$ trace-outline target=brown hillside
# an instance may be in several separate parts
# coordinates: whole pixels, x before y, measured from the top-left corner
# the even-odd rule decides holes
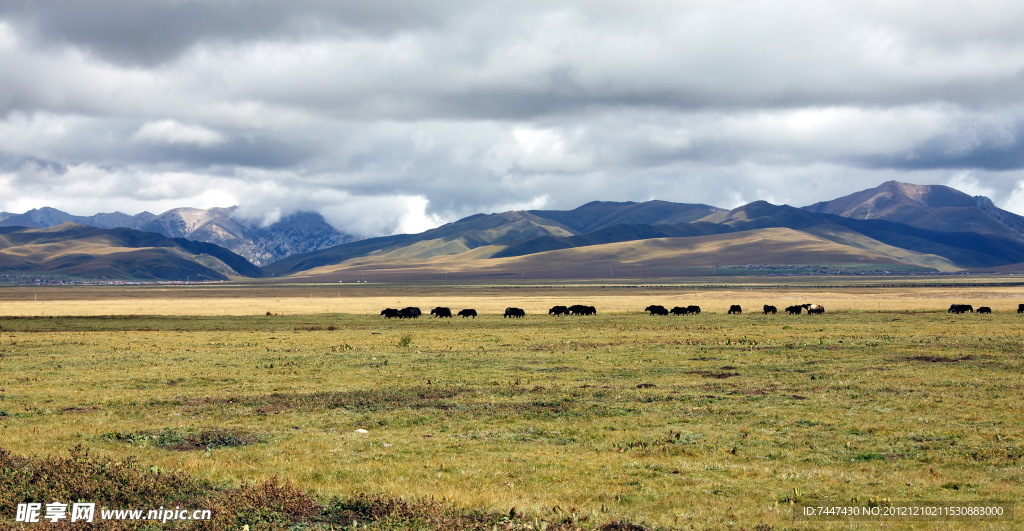
[[[705,270],[718,266],[737,265],[889,264],[909,265],[942,264],[941,259],[897,249],[901,258],[887,255],[887,245],[860,241],[858,247],[840,244],[825,238],[786,228],[771,228],[700,237],[647,239],[551,251],[516,257],[490,259],[480,258],[494,253],[495,248],[481,248],[457,255],[435,257],[422,260],[355,259],[338,264],[314,269],[294,276],[305,281],[338,281],[435,280],[443,278],[480,279],[521,278],[576,279],[619,277],[632,278],[686,276],[691,268]]]
[[[1017,228],[1019,224],[1018,216],[991,206],[986,210],[980,207],[976,198],[947,186],[937,185],[919,185],[890,181],[876,187],[861,191],[829,201],[822,202],[803,208],[809,212],[831,214],[862,220],[887,220],[933,231],[950,232],[973,232],[1001,237],[1019,241],[1024,238]]]

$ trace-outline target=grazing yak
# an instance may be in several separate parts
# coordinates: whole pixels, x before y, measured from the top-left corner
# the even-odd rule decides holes
[[[525,317],[525,310],[518,308],[510,307],[505,309],[504,316],[506,318],[520,318]]]
[[[450,308],[446,307],[435,307],[430,313],[432,316],[440,318],[450,318],[453,316]]]
[[[1018,306],[1017,313],[1024,313],[1024,304],[1019,304]]]
[[[419,317],[422,313],[419,307],[407,307],[400,310],[399,318],[405,319],[410,318],[414,319]]]
[[[552,307],[549,311],[549,315],[560,316],[569,315],[569,308],[562,305]]]
[[[688,312],[688,308],[676,306],[676,307],[671,308],[670,313],[674,315],[686,315]]]
[[[807,310],[807,315],[820,314],[825,314],[825,309],[823,305],[817,304],[804,304],[800,306]]]
[[[475,318],[478,315],[476,309],[463,309],[458,312],[457,316],[458,315],[464,318],[469,317]]]
[[[690,305],[686,308],[688,314],[692,314],[696,315],[701,313],[701,309],[700,306],[694,305]]]
[[[763,308],[763,314],[766,315],[770,313],[774,316],[777,312],[777,308],[775,306],[769,305],[764,305]]]
[[[961,314],[967,312],[973,313],[974,311],[973,306],[968,304],[952,304],[949,308],[947,312],[950,313]]]
[[[400,310],[391,308],[386,308],[380,312],[380,316],[381,315],[388,319],[395,318],[400,318]]]
[[[993,313],[991,308],[986,306],[982,306],[977,309],[977,313],[980,314],[989,314]]]
[[[786,308],[786,312],[791,315],[798,315],[802,313],[803,307],[799,305],[794,305]]]
[[[742,309],[740,305],[731,305],[727,313],[730,314],[742,314]]]
[[[570,315],[583,315],[587,316],[594,315],[598,312],[594,306],[576,305],[568,307],[568,311]]]
[[[650,315],[667,316],[669,312],[664,306],[658,305],[649,305],[644,311],[650,312]]]

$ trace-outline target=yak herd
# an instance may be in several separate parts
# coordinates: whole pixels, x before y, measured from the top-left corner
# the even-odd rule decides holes
[[[683,315],[701,314],[701,307],[696,305],[682,306],[677,306],[670,309],[660,305],[651,305],[644,309],[652,316]],[[569,306],[559,305],[553,307],[549,310],[548,315],[555,316],[588,316],[597,314],[597,310],[594,306],[577,304]],[[414,319],[423,315],[419,307],[407,307],[402,309],[388,308],[381,311],[380,315],[388,319]],[[790,314],[798,314],[806,308],[808,314],[824,313],[824,307],[817,304],[806,304],[790,307],[786,309]],[[428,313],[435,318],[453,318],[451,307],[436,307]],[[503,317],[508,318],[520,318],[525,317],[526,313],[522,308],[510,307],[505,309]],[[463,318],[470,317],[475,318],[479,313],[474,309],[463,309],[455,314]],[[739,314],[743,311],[739,305],[731,305],[728,314]],[[764,314],[774,314],[778,311],[774,306],[764,305]]]
[[[670,310],[660,305],[651,305],[643,310],[654,316],[680,315],[697,314],[701,313],[700,307],[692,305],[684,307],[678,306],[674,307]],[[789,306],[784,310],[791,315],[800,314],[806,309],[808,315],[821,314],[825,312],[824,306],[817,304],[806,304]],[[772,314],[773,315],[777,314],[778,310],[776,306],[768,305],[764,305],[762,310],[764,315]],[[727,312],[730,315],[737,315],[743,312],[741,305],[731,305]]]
[[[990,307],[982,306],[975,309],[969,304],[952,304],[947,311],[949,313],[953,313],[957,314],[968,313],[991,314],[992,310]],[[1024,313],[1024,304],[1020,304],[1017,309],[1017,313]]]
[[[573,305],[571,306],[555,306],[549,311],[549,315],[597,315],[595,306]],[[389,308],[382,310],[379,314],[388,319],[394,318],[401,319],[414,319],[423,315],[419,307],[407,307],[402,309]],[[449,307],[436,307],[428,313],[432,316],[438,318],[453,318],[453,313]],[[503,318],[523,318],[526,314],[524,309],[513,307],[505,308]],[[464,318],[469,317],[475,318],[479,313],[474,309],[462,309],[456,315]]]
[[[661,305],[650,305],[643,310],[653,316],[682,315],[701,314],[701,307],[694,305],[673,307],[669,309]],[[596,315],[598,310],[593,306],[576,304],[571,306],[554,306],[547,313],[552,316],[583,316]],[[418,307],[407,307],[402,309],[386,308],[379,313],[386,318],[413,319],[420,317],[422,313]],[[786,307],[784,311],[791,315],[798,315],[806,311],[807,315],[824,314],[826,309],[822,305],[808,303]],[[991,314],[993,309],[984,305],[975,309],[971,304],[952,304],[947,312],[957,314],[968,313]],[[453,312],[449,307],[436,307],[428,313],[435,318],[453,318]],[[524,318],[527,312],[520,308],[510,307],[505,309],[503,318]],[[454,315],[475,318],[479,313],[474,309],[462,309]],[[762,311],[764,315],[775,315],[778,311],[776,306],[764,305]],[[741,305],[730,305],[727,314],[742,314]],[[1017,313],[1024,313],[1024,304],[1020,304],[1017,309]]]

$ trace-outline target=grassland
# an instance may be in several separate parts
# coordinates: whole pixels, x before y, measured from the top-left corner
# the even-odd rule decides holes
[[[6,377],[0,396],[0,446],[16,455],[55,455],[80,445],[99,455],[126,458],[225,487],[282,477],[319,499],[367,494],[424,501],[438,498],[455,507],[506,515],[512,509],[543,522],[575,521],[585,528],[623,520],[654,528],[821,528],[827,523],[794,520],[793,504],[843,504],[853,501],[1022,501],[1024,494],[1022,411],[1024,400],[1024,318],[1013,311],[1024,295],[1013,283],[868,287],[827,281],[784,286],[758,281],[735,285],[603,286],[205,286],[180,290],[161,288],[60,290],[0,289],[0,369]],[[410,304],[478,307],[485,315],[472,319],[383,320],[379,308]],[[829,311],[823,316],[760,315],[749,310],[768,302],[780,307],[794,302],[822,302]],[[698,303],[706,310],[700,316],[652,317],[637,310],[650,304]],[[594,303],[601,313],[594,317],[550,318],[543,314],[553,303]],[[1017,522],[892,524],[916,528],[1020,527]],[[951,315],[944,311],[950,302],[993,306],[994,315]],[[502,319],[497,311],[513,304],[528,309],[527,319]],[[742,316],[723,315],[729,302],[749,308]]]

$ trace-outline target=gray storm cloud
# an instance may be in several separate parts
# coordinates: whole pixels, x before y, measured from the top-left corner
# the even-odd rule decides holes
[[[518,208],[573,208],[591,200],[667,200],[730,207],[758,198],[801,206],[893,180],[985,190],[1004,208],[1024,213],[1024,33],[1024,4],[1010,1],[951,2],[669,1],[371,2],[277,1],[217,2],[98,0],[92,2],[11,0],[0,5],[0,209],[18,212],[47,205],[78,213],[237,205],[250,218],[267,220],[299,210],[316,210],[342,229],[362,236],[417,231],[473,213]]]

